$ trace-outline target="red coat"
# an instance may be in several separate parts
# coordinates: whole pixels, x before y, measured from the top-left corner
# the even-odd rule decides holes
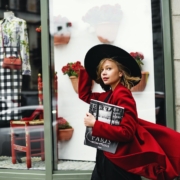
[[[126,171],[134,173],[143,176],[152,180],[172,180],[180,174],[180,133],[177,132],[169,128],[146,121],[138,118],[137,114],[136,105],[135,101],[130,90],[129,90],[119,83],[114,90],[108,101],[108,103],[116,105],[123,106],[125,110],[124,116],[119,126],[112,126],[106,123],[96,121],[93,129],[93,135],[98,136],[112,140],[120,142],[117,150],[115,154],[104,152],[104,155],[111,161]],[[88,76],[85,70],[81,70],[79,80],[79,98],[89,104],[90,99],[94,99],[104,101],[109,92],[96,93],[92,93],[91,89],[91,85],[92,81]]]

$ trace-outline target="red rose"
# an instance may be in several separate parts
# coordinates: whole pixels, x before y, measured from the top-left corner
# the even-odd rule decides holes
[[[74,76],[78,77],[79,75],[80,68],[81,69],[85,68],[82,66],[80,61],[77,61],[73,63],[71,62],[72,63],[67,63],[67,65],[62,67],[62,71],[63,73],[68,75],[69,76]]]
[[[142,60],[144,59],[144,55],[142,53],[138,52],[131,52],[130,55],[135,59],[141,69],[143,64]]]
[[[36,32],[41,32],[41,27],[38,27],[34,30],[36,30]]]
[[[130,54],[134,59],[136,57],[136,53],[132,52]]]
[[[65,73],[69,70],[69,67],[65,66],[62,68],[62,72]]]

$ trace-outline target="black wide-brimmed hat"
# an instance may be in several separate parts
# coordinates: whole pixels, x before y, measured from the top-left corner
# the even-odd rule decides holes
[[[107,44],[98,44],[100,45],[96,45],[89,49],[85,56],[84,63],[85,68],[88,74],[91,78],[92,79],[96,81],[97,77],[97,67],[102,59],[107,58],[112,58],[121,64],[126,68],[126,72],[131,76],[133,77],[137,77],[141,78],[141,70],[135,59],[127,52],[124,50],[116,46]],[[137,82],[133,82],[134,86],[135,85],[139,83],[139,81]]]

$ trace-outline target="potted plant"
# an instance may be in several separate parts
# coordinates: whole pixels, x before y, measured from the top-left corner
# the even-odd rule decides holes
[[[143,61],[144,57],[144,55],[142,53],[138,52],[131,52],[130,55],[135,59],[139,66],[142,71],[142,65],[144,65]]]
[[[138,52],[131,52],[130,55],[135,59],[139,66],[141,70],[142,77],[139,83],[135,86],[131,88],[132,93],[133,92],[144,91],[144,90],[146,86],[149,74],[150,73],[146,71],[142,71],[142,66],[145,64],[143,63],[144,55],[142,53]]]
[[[57,18],[56,16],[53,22],[51,22],[51,26],[50,31],[51,34],[54,38],[54,45],[65,45],[69,43],[71,35],[71,31],[72,23],[67,20],[66,18],[61,18],[59,15]],[[42,30],[41,26],[40,26],[35,29],[37,31],[35,32],[41,33],[41,29]]]
[[[50,22],[50,33],[54,38],[54,45],[65,45],[69,43],[71,36],[72,21],[71,23],[68,19],[69,18],[59,15],[51,17]]]
[[[73,134],[74,130],[74,128],[70,125],[68,121],[62,117],[59,117],[57,121],[58,122],[57,124],[58,132],[57,137],[58,135],[58,140],[61,141],[66,141],[70,140]]]
[[[70,22],[62,22],[62,24],[56,27],[60,30],[55,34],[54,35],[54,45],[59,45],[68,44],[70,40],[71,34],[70,29],[72,25],[72,23]]]
[[[78,80],[80,69],[84,69],[84,67],[82,66],[80,61],[78,61],[74,62],[66,63],[68,64],[62,67],[62,71],[64,75],[68,75],[70,79],[74,89],[77,94],[78,92],[78,84],[79,78]]]
[[[95,32],[96,35],[100,42],[105,43],[113,43],[115,40],[119,31],[119,27],[122,17],[122,13],[121,6],[118,4],[113,5],[105,4],[101,6],[95,6],[88,10],[86,14],[82,17],[82,20],[86,23],[87,23],[92,27],[94,28]]]

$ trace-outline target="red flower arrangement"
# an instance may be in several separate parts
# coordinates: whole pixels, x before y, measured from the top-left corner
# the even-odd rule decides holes
[[[72,127],[67,120],[66,121],[63,117],[59,117],[58,120],[58,129],[67,129],[72,128]]]
[[[79,73],[80,69],[84,69],[84,67],[82,66],[80,61],[77,61],[73,63],[72,62],[67,64],[67,65],[62,67],[62,71],[64,75],[67,74],[70,78],[70,76],[74,76],[78,77],[79,75]]]
[[[138,52],[131,52],[130,54],[136,61],[141,69],[142,69],[142,65],[144,65],[142,61],[144,59],[144,55],[142,53]]]
[[[36,32],[41,32],[41,26],[37,27],[36,30],[35,28]]]

